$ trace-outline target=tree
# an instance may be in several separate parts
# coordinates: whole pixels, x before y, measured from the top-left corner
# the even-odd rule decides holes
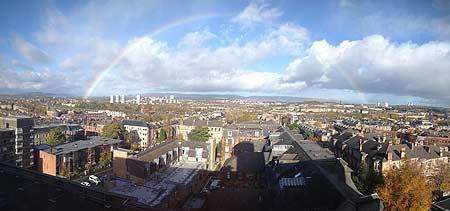
[[[297,122],[299,121],[295,121],[293,124],[289,124],[288,127],[290,130],[294,130],[298,132],[300,131],[298,123]]]
[[[307,139],[311,138],[312,136],[311,132],[307,131],[309,130],[304,130],[303,133],[304,138]]]
[[[47,144],[49,144],[53,146],[61,144],[65,142],[66,141],[66,137],[64,133],[64,129],[62,128],[54,128],[56,129],[51,129],[49,134],[46,140]]]
[[[226,115],[227,123],[231,124],[234,123],[240,123],[244,122],[253,121],[257,119],[257,115],[254,113],[246,111],[232,111]]]
[[[368,166],[365,161],[362,161],[357,173],[357,176],[354,176],[353,179],[359,191],[366,195],[374,193],[375,189],[379,186],[383,184],[383,178],[382,174],[376,171]]]
[[[124,129],[119,123],[115,122],[105,126],[103,129],[102,136],[105,137],[113,139],[123,139],[124,133]]]
[[[441,163],[435,170],[430,178],[430,179],[433,189],[432,194],[433,192],[433,199],[438,199],[442,197],[443,197],[443,193],[447,191],[450,191],[450,164],[448,163]]]
[[[167,139],[167,133],[165,129],[161,129],[158,137],[158,142],[160,142]]]
[[[205,142],[212,136],[209,133],[209,129],[206,127],[195,127],[188,135],[188,139],[194,141],[198,141]]]
[[[131,131],[128,135],[126,140],[130,143],[132,144],[135,143],[140,143],[141,139],[139,136],[137,131]]]
[[[102,168],[107,167],[110,163],[111,165],[112,160],[111,157],[111,153],[105,151],[100,154],[99,164]]]
[[[312,125],[317,128],[322,128],[322,124],[318,121],[317,121]]]
[[[89,161],[90,162],[86,162],[85,166],[84,164],[84,169],[88,172],[89,172],[93,169],[94,165],[93,163]]]
[[[426,179],[418,164],[413,162],[404,162],[399,169],[395,169],[388,171],[385,177],[384,184],[377,188],[376,191],[380,197],[386,210],[415,210],[419,211],[421,210],[425,211],[430,209],[432,200],[431,190],[427,184]]]

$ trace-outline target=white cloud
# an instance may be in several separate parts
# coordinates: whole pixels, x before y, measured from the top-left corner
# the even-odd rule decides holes
[[[285,42],[290,43],[302,42],[305,38],[292,40],[284,34],[288,26],[284,26],[265,36],[260,40],[240,44],[234,43],[213,49],[209,48],[192,48],[188,47],[179,49],[175,52],[170,52],[164,43],[156,41],[148,37],[133,38],[123,50],[127,52],[121,62],[115,67],[108,80],[104,85],[106,87],[118,80],[122,83],[126,81],[132,81],[133,83],[150,85],[155,89],[159,89],[167,91],[185,91],[208,92],[215,91],[236,92],[287,93],[300,90],[306,86],[304,82],[283,82],[282,74],[270,72],[258,72],[244,69],[244,67],[276,53],[285,51]],[[290,26],[297,30],[303,28]]]
[[[18,53],[26,59],[33,62],[42,63],[48,63],[51,61],[51,57],[49,56],[43,51],[36,47],[30,43],[19,37],[16,37],[15,42],[15,46]]]
[[[0,64],[0,75],[3,75],[0,78],[0,92],[8,92],[15,91],[13,92],[23,91],[21,92],[30,91],[51,91],[57,93],[66,92],[63,90],[68,90],[69,86],[69,80],[65,76],[56,74],[47,69],[37,70],[31,69],[23,70],[19,70],[14,66],[22,65],[16,62],[11,62],[12,66],[8,66],[4,64]],[[55,81],[59,82],[57,86],[55,86]],[[71,89],[75,86],[70,85]],[[19,68],[23,68],[23,66]]]
[[[186,34],[183,38],[181,42],[181,45],[184,47],[197,47],[203,44],[208,41],[217,37],[218,36],[213,33],[212,33],[208,30],[204,30],[202,31],[198,31]]]
[[[246,25],[256,22],[273,21],[280,17],[283,13],[277,8],[271,8],[266,4],[261,4],[251,3],[232,20],[232,21]]]
[[[427,98],[450,98],[450,87],[448,83],[450,76],[448,68],[450,64],[450,42],[431,42],[420,45],[409,42],[400,44],[394,43],[380,35],[372,35],[361,40],[351,41],[344,41],[334,47],[326,41],[318,41],[313,43],[306,56],[293,61],[288,67],[284,79],[290,82],[303,81],[310,86],[326,88],[355,90],[370,93],[388,93],[400,95],[412,95]]]

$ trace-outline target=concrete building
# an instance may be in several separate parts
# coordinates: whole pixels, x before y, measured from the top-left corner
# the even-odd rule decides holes
[[[118,103],[119,103],[119,95],[115,95],[115,102]]]
[[[16,162],[15,155],[15,130],[11,129],[0,129],[0,162],[4,162],[14,164],[14,166]]]
[[[42,145],[36,146],[36,162],[37,170],[43,173],[55,176],[60,175],[64,172],[72,172],[79,168],[83,168],[85,164],[89,162],[96,163],[99,161],[100,155],[103,151],[112,152],[122,140],[111,139],[95,136],[90,138],[87,140],[82,140],[56,146],[52,147],[48,145]]]
[[[125,104],[125,95],[121,95],[120,102],[121,104]]]
[[[140,95],[136,95],[136,104],[140,105],[141,103],[141,96]]]
[[[113,104],[114,102],[114,96],[112,94],[110,97],[110,103]]]
[[[33,141],[34,137],[33,135],[34,119],[27,117],[0,117],[0,128],[13,129],[15,130],[15,150],[16,166],[21,167],[28,168],[34,166],[33,151]]]

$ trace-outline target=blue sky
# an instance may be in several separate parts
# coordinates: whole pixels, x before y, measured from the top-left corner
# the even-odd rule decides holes
[[[271,1],[133,1],[1,1],[0,10],[0,93],[14,93],[36,91],[73,94],[81,96],[98,96],[114,94],[131,94],[155,92],[233,93],[247,95],[282,95],[323,98],[363,103],[382,101],[397,103],[415,103],[439,105],[450,105],[450,2],[445,0],[423,1],[301,1],[293,0]]]

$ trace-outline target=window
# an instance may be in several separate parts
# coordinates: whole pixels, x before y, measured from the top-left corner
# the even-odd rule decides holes
[[[232,131],[228,131],[228,136],[232,136]]]

